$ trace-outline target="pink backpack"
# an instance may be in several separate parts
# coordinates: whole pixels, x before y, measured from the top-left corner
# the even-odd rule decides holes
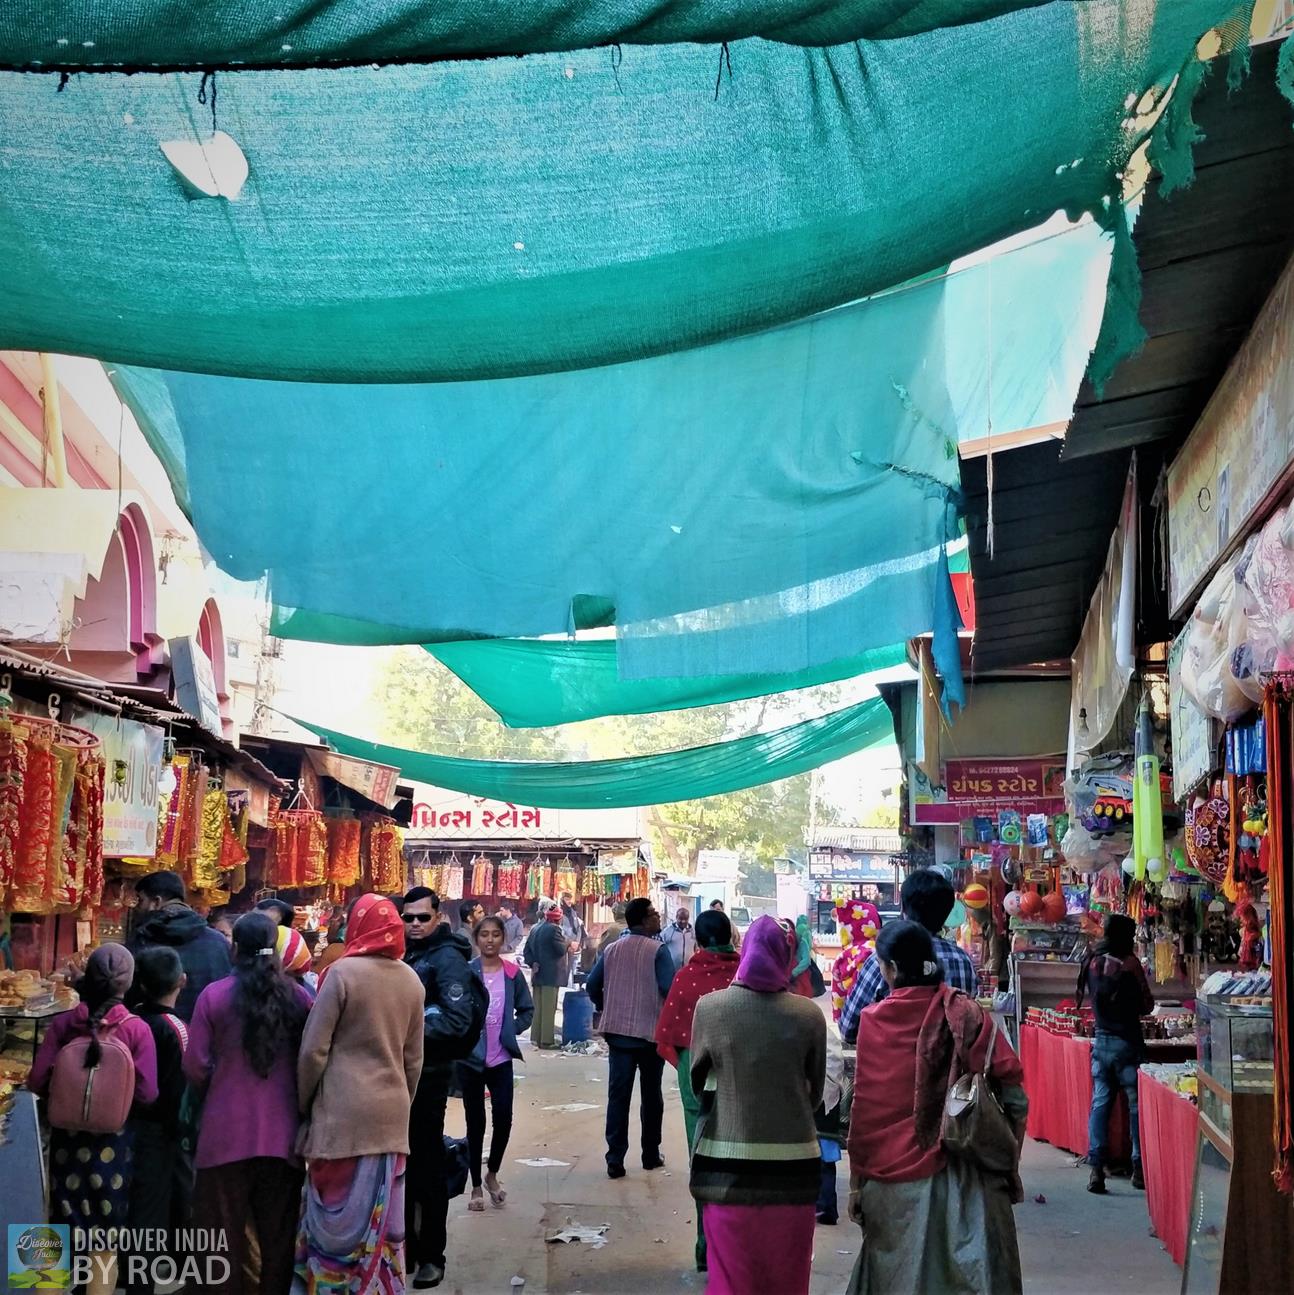
[[[133,1103],[136,1076],[134,1058],[127,1044],[117,1037],[114,1026],[100,1025],[99,1030],[100,1055],[96,1065],[86,1068],[86,1056],[93,1042],[88,1035],[73,1038],[60,1049],[53,1066],[49,1091],[47,1118],[50,1125],[68,1131],[106,1134],[120,1132],[125,1126]]]

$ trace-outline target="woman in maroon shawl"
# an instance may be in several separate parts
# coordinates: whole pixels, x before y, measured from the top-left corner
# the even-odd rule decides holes
[[[738,968],[738,956],[731,945],[732,931],[730,921],[722,911],[708,910],[697,917],[694,925],[697,949],[694,955],[676,974],[659,1016],[655,1039],[658,1051],[665,1060],[676,1067],[690,1157],[701,1098],[693,1091],[690,1075],[690,1051],[693,1021],[698,1002],[702,996],[730,987]],[[706,1249],[701,1208],[698,1203],[695,1257],[698,1271],[707,1271]]]
[[[1020,1060],[974,999],[943,984],[930,933],[916,923],[904,921],[883,926],[874,951],[892,993],[862,1013],[858,1034],[855,1085],[848,1144],[851,1166],[850,1216],[864,1228],[864,1244],[849,1287],[850,1295],[879,1295],[899,1291],[955,1291],[988,1295],[1019,1295],[1021,1275],[1012,1204],[1021,1198],[1018,1177],[989,1177],[967,1158],[945,1155],[940,1139],[947,1088],[963,1073],[984,1071],[992,1046],[990,1073],[1004,1109],[1022,1140],[1027,1103]]]

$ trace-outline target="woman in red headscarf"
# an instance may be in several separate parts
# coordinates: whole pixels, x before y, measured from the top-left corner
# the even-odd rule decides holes
[[[296,1279],[306,1290],[358,1290],[393,1295],[404,1290],[404,1178],[410,1108],[422,1067],[424,989],[417,975],[401,961],[405,948],[403,925],[392,901],[368,893],[356,901],[349,916],[344,954],[321,973],[317,1000],[307,1020],[298,1067],[298,1092],[305,1123],[298,1148],[309,1164],[296,1249]],[[356,1095],[364,1097],[364,1119],[354,1118]]]

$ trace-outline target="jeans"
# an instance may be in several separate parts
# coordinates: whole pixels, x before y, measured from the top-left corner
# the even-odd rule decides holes
[[[410,1268],[430,1262],[443,1270],[445,1266],[446,1230],[448,1199],[444,1145],[444,1124],[452,1067],[447,1064],[424,1067],[410,1111],[409,1153],[406,1175],[406,1247]]]
[[[832,1224],[838,1223],[837,1162],[821,1161],[820,1189],[816,1207],[817,1221]]]
[[[469,1147],[469,1168],[473,1187],[481,1187],[481,1164],[486,1124],[485,1091],[489,1091],[493,1129],[487,1166],[490,1173],[498,1175],[510,1136],[513,1117],[514,1081],[512,1060],[507,1060],[494,1067],[486,1067],[480,1070],[460,1062],[457,1070],[462,1093]]]
[[[1122,1088],[1127,1099],[1133,1162],[1139,1162],[1141,1157],[1139,1134],[1137,1080],[1140,1050],[1133,1044],[1115,1035],[1098,1032],[1093,1042],[1091,1061],[1093,1091],[1089,1122],[1089,1142],[1088,1163],[1095,1168],[1104,1168],[1107,1162],[1109,1113],[1118,1089]]]
[[[609,1044],[609,1073],[606,1127],[606,1161],[609,1166],[623,1166],[629,1143],[629,1115],[635,1072],[639,1077],[642,1158],[645,1166],[659,1160],[664,1106],[662,1091],[663,1060],[654,1043],[644,1042],[640,1045]]]

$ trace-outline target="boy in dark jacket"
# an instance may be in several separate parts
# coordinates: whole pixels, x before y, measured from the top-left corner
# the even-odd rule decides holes
[[[191,1154],[184,1149],[180,1114],[185,1091],[182,1063],[187,1043],[187,1027],[173,1010],[186,981],[179,955],[174,948],[161,946],[141,950],[135,965],[135,988],[141,1001],[136,1010],[153,1035],[157,1058],[158,1100],[134,1113],[131,1123],[134,1131],[134,1172],[132,1176],[129,1217],[131,1230],[157,1230],[168,1235],[167,1249],[172,1255],[176,1230],[186,1226],[194,1176]],[[125,1286],[128,1292],[152,1292],[154,1286],[147,1270],[154,1255],[134,1255],[125,1258]]]
[[[187,905],[185,882],[176,872],[159,870],[142,878],[136,883],[135,923],[127,946],[136,957],[148,947],[168,946],[178,953],[185,975],[185,981],[174,1009],[176,1015],[186,1023],[190,1020],[199,994],[210,984],[227,976],[233,967],[229,942],[200,915]]]

